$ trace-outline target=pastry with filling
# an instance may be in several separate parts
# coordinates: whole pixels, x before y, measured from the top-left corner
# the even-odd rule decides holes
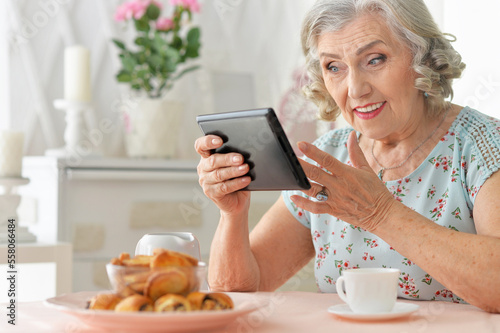
[[[227,295],[223,293],[215,293],[191,292],[187,297],[190,303],[193,310],[220,310],[233,309],[234,305],[232,299]]]
[[[174,294],[166,294],[157,299],[154,304],[154,311],[157,312],[185,311],[191,311],[191,305],[189,301],[183,296]]]
[[[189,277],[181,268],[172,267],[170,268],[166,268],[152,273],[147,280],[144,290],[144,295],[150,297],[154,302],[160,297],[166,294],[179,294],[186,295],[191,289],[191,285]]]
[[[117,305],[122,299],[122,298],[117,295],[113,293],[99,293],[91,298],[87,305],[88,310],[89,309],[96,310],[114,310]]]
[[[124,299],[116,305],[115,310],[117,312],[124,312],[153,311],[154,308],[152,300],[142,295],[137,294],[128,297]]]

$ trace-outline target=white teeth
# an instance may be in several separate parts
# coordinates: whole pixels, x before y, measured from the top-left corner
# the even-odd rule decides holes
[[[374,104],[373,104],[363,108],[356,108],[355,110],[359,112],[370,112],[376,109],[377,109],[383,105],[383,102],[380,103]]]

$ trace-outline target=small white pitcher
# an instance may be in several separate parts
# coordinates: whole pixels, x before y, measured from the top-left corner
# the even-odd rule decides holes
[[[198,239],[190,232],[167,232],[165,233],[155,233],[145,234],[139,241],[136,246],[135,255],[152,255],[154,249],[158,248],[162,248],[180,252],[190,255],[199,260],[201,260],[200,247]]]

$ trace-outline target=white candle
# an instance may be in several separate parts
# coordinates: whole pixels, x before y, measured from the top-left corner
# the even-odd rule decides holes
[[[64,96],[67,101],[90,102],[91,98],[90,69],[90,54],[89,50],[79,45],[77,45],[65,48],[64,61]]]
[[[24,134],[21,132],[5,130],[0,132],[0,177],[14,177],[18,178],[21,177],[22,171],[23,146],[24,144]]]

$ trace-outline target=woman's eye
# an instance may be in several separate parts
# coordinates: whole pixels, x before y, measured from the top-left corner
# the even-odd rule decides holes
[[[380,56],[379,56],[368,61],[369,65],[376,65],[384,61],[386,58],[386,57],[382,55]]]
[[[338,72],[339,70],[339,68],[338,67],[331,64],[330,64],[327,66],[327,70],[334,72]]]

